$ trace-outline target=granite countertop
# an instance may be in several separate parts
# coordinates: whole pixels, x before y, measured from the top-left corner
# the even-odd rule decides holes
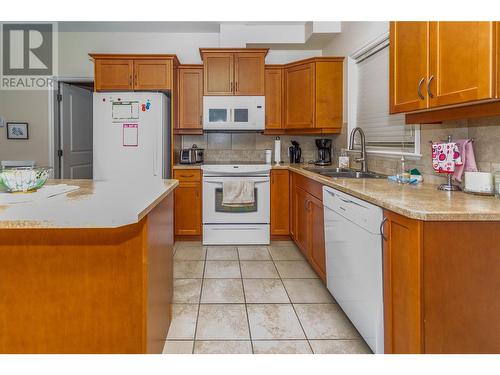
[[[63,194],[31,202],[0,205],[0,229],[20,228],[24,229],[47,228],[115,228],[139,222],[179,184],[177,180],[155,180],[138,183],[111,181],[76,180],[50,180],[47,184],[59,184],[76,185],[80,189]]]
[[[318,167],[306,164],[293,164],[283,163],[279,165],[273,164],[272,169],[286,169],[301,174],[322,184],[341,191],[386,209],[413,219],[417,219],[425,221],[500,221],[500,199],[492,196],[481,196],[457,192],[446,192],[437,190],[438,185],[426,183],[415,185],[402,185],[383,179],[356,179],[328,177],[303,169],[309,167]],[[190,168],[201,168],[197,164]]]

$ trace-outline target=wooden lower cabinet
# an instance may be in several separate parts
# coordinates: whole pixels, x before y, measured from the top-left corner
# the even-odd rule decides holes
[[[300,175],[293,173],[292,178],[292,229],[292,238],[305,257],[324,282],[326,279],[326,272],[325,249],[324,230],[323,205],[318,196],[322,188],[321,184]]]
[[[289,225],[290,217],[289,213],[290,209],[289,200],[290,191],[289,176],[289,170],[271,170],[271,195],[270,199],[271,203],[271,207],[270,212],[271,216],[270,221],[271,235],[289,235],[290,233]]]
[[[422,225],[420,221],[407,218],[386,210],[384,214],[387,220],[384,226],[383,258],[384,280],[384,313],[385,341],[384,345],[386,353],[423,353],[422,323],[422,293],[421,289],[422,281]]]
[[[183,169],[181,170],[174,170],[174,179],[179,180],[179,185],[175,192],[175,236],[200,236],[202,232],[202,193],[201,170],[189,169]]]
[[[312,196],[309,196],[308,205],[308,211],[309,227],[308,231],[309,237],[309,261],[322,280],[326,280],[326,270],[325,247],[324,222],[323,204],[320,200]]]
[[[384,226],[384,298],[385,352],[398,354],[411,353],[448,354],[500,353],[500,270],[500,222],[438,222],[413,220],[389,211],[383,211],[387,220]]]

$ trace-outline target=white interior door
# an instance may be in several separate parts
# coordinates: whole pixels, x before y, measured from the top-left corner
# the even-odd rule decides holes
[[[60,138],[62,154],[60,162],[61,168],[61,178],[68,179],[92,179],[93,175],[92,165],[93,161],[93,108],[92,91],[69,84],[65,83],[60,83],[60,93],[62,99],[59,104],[60,114]]]

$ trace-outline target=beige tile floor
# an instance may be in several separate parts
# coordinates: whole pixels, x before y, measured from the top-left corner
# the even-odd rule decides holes
[[[174,297],[173,318],[163,352],[169,354],[324,354],[372,353],[369,348],[292,241],[279,241],[267,246],[204,246],[195,242],[177,242],[174,258]]]

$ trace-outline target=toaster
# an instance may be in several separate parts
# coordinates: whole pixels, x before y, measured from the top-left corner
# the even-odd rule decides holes
[[[184,148],[186,149],[181,149],[179,153],[179,163],[182,164],[195,164],[196,162],[196,150],[192,148]]]

